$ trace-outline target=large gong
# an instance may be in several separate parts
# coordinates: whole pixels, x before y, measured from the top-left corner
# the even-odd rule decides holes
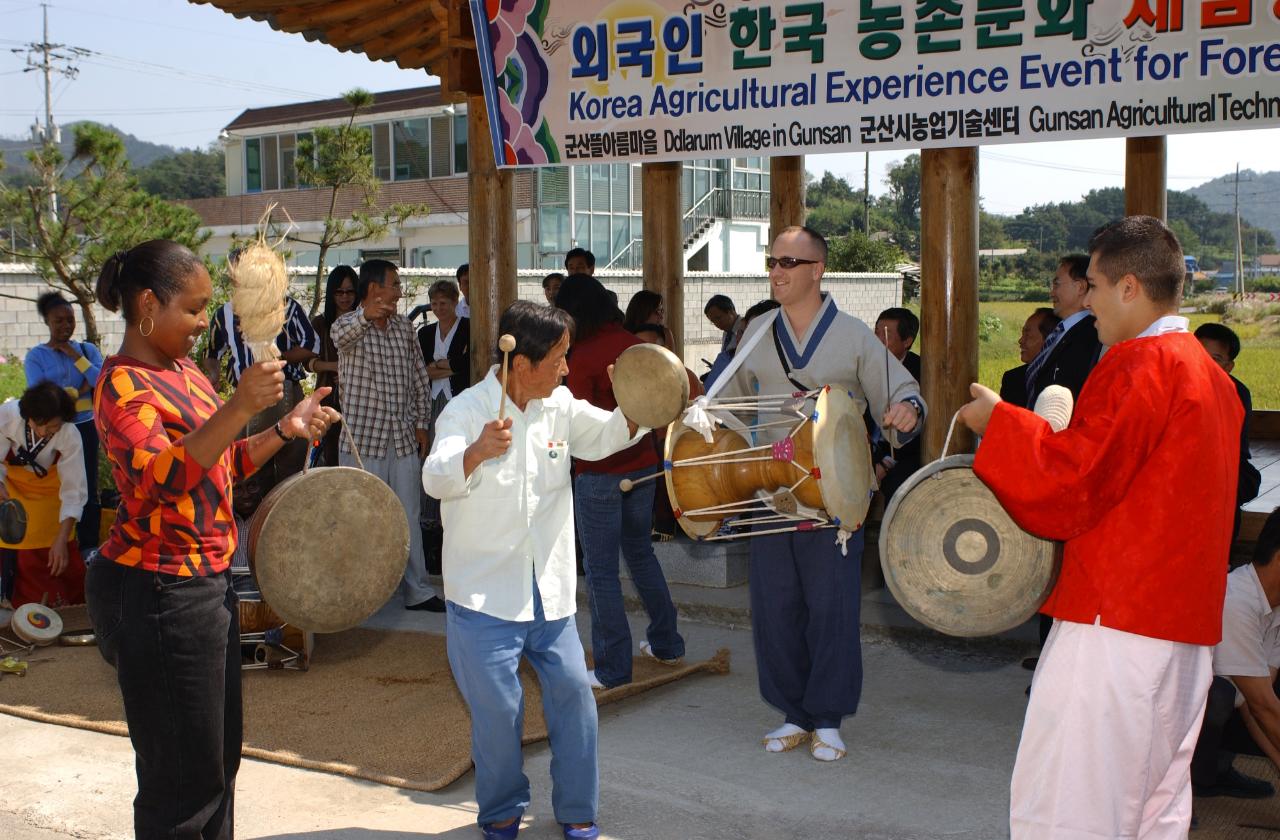
[[[350,467],[315,468],[292,476],[271,490],[261,503],[251,523],[246,548],[262,598],[287,623],[311,632],[339,632],[361,623],[388,601],[402,578],[409,552],[409,530],[403,505],[389,486],[368,472]]]
[[[990,489],[972,472],[973,455],[955,455],[925,466],[901,487],[888,506],[881,526],[879,547],[883,572],[892,594],[908,613],[929,627],[954,636],[973,637],[995,634],[1020,625],[1036,613],[1055,583],[1061,558],[1058,544],[1023,532],[1003,509]]]

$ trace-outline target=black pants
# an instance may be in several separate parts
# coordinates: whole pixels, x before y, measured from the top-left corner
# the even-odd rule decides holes
[[[101,514],[98,483],[99,475],[98,453],[99,449],[99,438],[94,421],[92,419],[75,424],[81,438],[88,496],[80,519],[76,527],[76,535],[81,551],[85,552],[99,545]]]
[[[103,658],[117,669],[130,736],[135,751],[138,792],[134,802],[135,835],[140,840],[155,838],[226,840],[233,837],[233,797],[242,744],[242,721],[238,602],[227,573],[208,577],[182,578],[135,569],[100,560],[89,565],[86,587],[90,616]]]
[[[1212,786],[1224,774],[1230,770],[1235,754],[1265,755],[1246,729],[1241,713],[1234,705],[1236,691],[1233,684],[1225,677],[1215,676],[1211,685],[1204,719],[1191,764],[1192,782],[1198,786]],[[1280,693],[1280,678],[1275,688]]]

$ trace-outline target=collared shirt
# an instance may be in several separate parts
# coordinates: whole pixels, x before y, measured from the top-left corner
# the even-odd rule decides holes
[[[1062,327],[1062,332],[1065,333],[1092,313],[1087,309],[1082,309],[1068,316],[1060,322]]]
[[[506,621],[529,621],[534,618],[533,583],[535,576],[547,620],[557,620],[576,611],[576,570],[570,466],[571,457],[599,460],[632,444],[649,430],[641,428],[635,437],[628,434],[627,420],[619,410],[609,412],[577,399],[562,385],[546,399],[530,401],[523,412],[507,400],[507,415],[512,421],[512,445],[503,456],[480,463],[468,478],[464,474],[465,449],[478,438],[485,424],[498,418],[501,393],[495,366],[481,383],[466,390],[449,402],[436,421],[436,441],[423,469],[423,488],[441,501],[444,540],[442,557],[446,600]]]
[[[1222,640],[1213,650],[1213,670],[1215,675],[1227,677],[1271,677],[1271,668],[1280,668],[1280,609],[1272,607],[1258,577],[1255,567],[1250,563],[1233,570],[1228,576],[1223,616]]]
[[[74,362],[67,355],[44,344],[37,345],[28,352],[24,361],[24,370],[28,387],[47,380],[63,388],[74,398],[76,414],[74,422],[81,423],[92,419],[92,404],[93,394],[103,363],[103,358],[98,348],[91,343],[71,341],[71,345],[82,355]]]
[[[209,327],[209,354],[219,359],[220,364],[224,356],[229,356],[230,360],[227,371],[230,382],[237,386],[242,371],[254,364],[253,352],[244,341],[238,325],[238,319],[233,315],[232,304],[228,302],[215,312]],[[286,298],[286,319],[283,329],[276,339],[276,347],[283,353],[291,349],[304,348],[319,356],[321,349],[319,337],[301,305],[291,298]],[[288,363],[283,370],[287,379],[300,382],[307,377],[307,372],[300,364]],[[235,328],[231,332],[227,328],[228,318],[235,322]]]
[[[1166,315],[1156,320],[1145,330],[1135,338],[1151,337],[1168,333],[1189,332],[1189,321],[1186,317],[1175,315]]]
[[[46,470],[56,462],[58,466],[59,494],[59,522],[68,518],[79,520],[88,498],[81,437],[73,423],[64,423],[35,457],[35,463]],[[27,444],[26,435],[27,422],[21,417],[18,400],[10,400],[0,405],[0,451],[0,485],[4,484],[8,469],[25,469],[34,471],[31,467],[5,463],[6,460]]]
[[[455,308],[455,313],[458,318],[469,318],[471,313],[468,300],[464,296],[459,298]]]
[[[389,450],[402,457],[417,451],[415,430],[430,428],[430,383],[422,353],[410,320],[397,313],[392,315],[384,331],[365,318],[363,306],[336,319],[330,334],[339,354],[339,384],[344,416],[360,453],[377,458],[385,457]],[[342,451],[350,452],[346,435],[339,439]]]
[[[724,331],[720,351],[731,354],[735,352],[740,340],[742,331],[742,316],[736,316],[729,329]]]

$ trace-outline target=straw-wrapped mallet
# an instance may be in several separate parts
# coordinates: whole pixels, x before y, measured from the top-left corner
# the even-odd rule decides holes
[[[232,308],[239,321],[239,328],[256,361],[276,360],[279,356],[275,341],[284,325],[286,317],[286,298],[289,280],[283,257],[261,239],[242,251],[230,268],[233,289],[231,298]]]

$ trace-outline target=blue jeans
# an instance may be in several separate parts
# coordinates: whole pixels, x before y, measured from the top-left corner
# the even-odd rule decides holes
[[[475,763],[478,821],[481,825],[520,817],[530,803],[530,784],[522,769],[523,691],[517,672],[522,654],[538,674],[552,753],[553,809],[556,820],[562,823],[594,823],[598,806],[597,709],[587,677],[584,654],[573,616],[551,621],[546,620],[535,581],[535,618],[531,621],[506,621],[447,602],[447,649],[453,676],[470,710],[473,759]]]
[[[625,494],[618,489],[621,478],[634,480],[650,473],[646,469],[622,474],[580,473],[575,477],[574,500],[592,617],[592,648],[596,677],[606,688],[628,683],[632,680],[632,643],[619,576],[619,548],[627,563],[630,573],[650,620],[646,634],[655,656],[665,660],[685,655],[684,641],[676,629],[677,617],[665,578],[652,549],[651,529],[655,488],[652,482],[641,483]]]

